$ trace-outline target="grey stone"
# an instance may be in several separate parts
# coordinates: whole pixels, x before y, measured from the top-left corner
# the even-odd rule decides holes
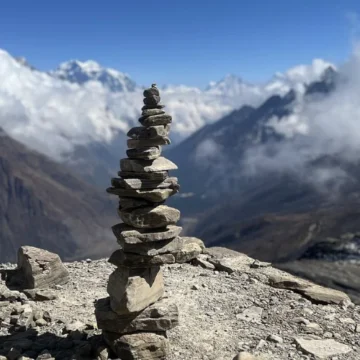
[[[177,237],[173,239],[159,241],[155,242],[145,242],[134,244],[128,243],[120,240],[119,243],[124,251],[127,253],[131,253],[148,256],[152,256],[164,254],[169,253],[176,253],[183,249],[185,243],[183,237]]]
[[[147,97],[143,99],[144,104],[147,106],[152,107],[156,107],[159,103],[161,100],[160,96],[154,95]]]
[[[19,273],[23,279],[23,286],[27,289],[42,288],[51,286],[57,284],[63,284],[68,282],[69,278],[69,273],[61,261],[58,255],[45,250],[29,246],[22,246],[18,252],[18,267]]]
[[[169,176],[167,171],[147,172],[149,173],[141,172],[132,172],[124,171],[120,171],[119,170],[118,175],[125,179],[130,178],[135,178],[151,180],[165,180]]]
[[[110,296],[110,305],[113,311],[121,315],[141,311],[161,298],[164,293],[164,288],[163,275],[160,267],[153,267],[141,269],[133,269],[125,267],[119,267],[110,275],[107,289]]]
[[[159,188],[157,189],[175,188],[179,187],[178,183],[178,179],[175,177],[169,177],[164,180],[159,180],[137,179],[135,178],[131,179],[112,178],[112,186],[116,188],[135,189],[152,189]]]
[[[164,202],[155,203],[147,201],[144,199],[140,198],[120,197],[119,198],[119,209],[122,210],[128,210],[137,208],[142,207],[146,207],[158,205],[162,205]]]
[[[120,165],[121,171],[140,173],[149,173],[162,171],[175,170],[178,168],[174,163],[164,157],[160,157],[152,161],[143,160],[129,159],[125,158],[120,160]],[[133,177],[138,177],[137,175]]]
[[[159,115],[154,115],[150,116],[142,117],[139,118],[139,121],[142,125],[147,127],[151,126],[166,125],[170,124],[172,121],[172,116],[166,114],[163,114]]]
[[[352,351],[350,347],[344,344],[339,343],[332,339],[320,340],[311,340],[300,338],[296,338],[295,341],[297,345],[304,353],[312,355],[320,359],[327,359],[332,356],[346,354]]]
[[[165,227],[169,225],[175,225],[180,217],[180,211],[174,208],[169,207],[165,205],[160,205],[160,206],[140,208],[135,209],[131,211],[127,211],[119,210],[118,212],[120,217],[124,223],[137,228],[150,229],[161,228]]]
[[[77,331],[81,331],[85,329],[86,325],[80,321],[76,320],[76,321],[71,322],[67,324],[66,325],[63,330],[63,333],[69,333]]]
[[[164,106],[166,105],[159,104],[155,106],[150,106],[144,105],[141,109],[142,111],[146,110],[150,110],[155,109],[160,110],[166,107]]]
[[[168,136],[170,130],[170,126],[168,125],[157,125],[159,126],[141,127],[135,127],[129,130],[127,134],[127,136],[131,138],[136,140],[147,139],[154,139]]]
[[[24,290],[24,292],[27,296],[33,300],[38,301],[46,301],[53,300],[57,298],[57,295],[53,291],[46,289],[26,289],[28,290]]]
[[[154,146],[152,147],[137,148],[129,149],[126,152],[128,158],[136,159],[153,160],[159,157],[160,157],[162,150],[161,146]]]
[[[144,117],[148,117],[148,116],[164,114],[166,112],[160,109],[156,109],[156,108],[154,109],[144,109],[142,112],[142,116]]]
[[[279,288],[292,290],[300,293],[316,303],[335,304],[341,304],[345,301],[350,302],[350,298],[344,293],[340,291],[328,288],[313,284],[309,281],[301,279],[292,275],[283,273],[285,274],[279,275],[273,275],[269,277],[269,284],[274,287]]]
[[[122,197],[140,198],[153,203],[162,202],[179,191],[175,188],[159,189],[143,189],[143,190],[115,188],[107,188],[107,192]]]
[[[158,137],[160,138],[150,139],[140,139],[142,140],[129,139],[127,140],[127,144],[128,148],[138,148],[149,147],[167,145],[171,144],[171,140],[167,137]]]
[[[208,261],[207,260],[207,256],[205,255],[200,254],[195,258],[193,260],[193,265],[198,266],[199,266],[206,269],[213,270],[215,269],[215,266]]]
[[[189,262],[194,259],[201,254],[204,248],[204,246],[203,242],[199,239],[192,237],[183,237],[182,239],[183,243],[182,248],[177,251],[172,252],[175,257],[175,261],[178,263],[182,263]]]
[[[160,95],[160,93],[158,89],[155,84],[151,84],[153,85],[150,88],[146,89],[145,89],[143,93],[144,97],[150,97],[155,95],[158,96]]]
[[[266,341],[267,340],[271,342],[278,343],[283,343],[283,338],[277,335],[271,334],[267,337]]]
[[[153,242],[171,239],[176,237],[182,232],[182,227],[171,225],[167,226],[166,228],[152,231],[143,229],[135,229],[125,224],[121,223],[113,226],[112,228],[113,232],[116,237],[120,242],[120,244],[124,243],[131,244],[140,244],[144,242]]]
[[[143,332],[123,335],[104,331],[103,335],[105,340],[113,351],[120,359],[125,360],[163,360],[167,359],[169,352],[169,346],[168,341],[165,336],[158,333],[151,333]]]
[[[137,254],[126,253],[121,249],[114,251],[110,257],[108,261],[114,265],[118,267],[125,266],[131,268],[141,268],[154,266],[158,266],[166,264],[171,264],[175,263],[175,257],[171,254],[164,254],[152,256],[145,256]]]
[[[111,310],[109,298],[99,299],[96,305],[95,312],[98,328],[105,331],[123,334],[140,331],[159,332],[169,330],[178,325],[179,319],[178,309],[175,303],[168,299],[163,299],[148,307],[144,311],[125,315],[119,315]]]

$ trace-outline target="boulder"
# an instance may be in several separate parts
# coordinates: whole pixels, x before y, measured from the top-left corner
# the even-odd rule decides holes
[[[104,339],[113,351],[120,359],[125,360],[164,360],[168,357],[169,349],[168,341],[165,336],[165,334],[159,333],[151,333],[143,332],[123,335],[104,331],[103,333]]]
[[[163,299],[148,307],[141,312],[138,312],[125,315],[119,315],[111,310],[109,298],[104,298],[97,301],[95,312],[98,328],[104,331],[124,334],[138,331],[161,332],[169,330],[178,325],[179,318],[178,309],[175,303],[168,299]]]
[[[138,312],[144,309],[149,305],[154,303],[162,297],[164,293],[164,284],[162,271],[160,267],[156,267],[133,269],[124,266],[118,268],[110,275],[107,290],[110,296],[110,305],[113,311],[120,315],[127,314],[133,312]]]
[[[29,246],[22,246],[18,252],[18,274],[22,280],[22,285],[25,289],[44,288],[59,284],[64,284],[68,282],[69,278],[69,273],[61,261],[58,255],[45,250]]]

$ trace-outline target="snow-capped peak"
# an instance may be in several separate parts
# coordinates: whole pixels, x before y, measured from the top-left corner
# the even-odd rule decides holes
[[[98,82],[112,92],[133,92],[136,88],[136,83],[126,74],[111,68],[104,68],[98,63],[92,60],[84,61],[84,62],[77,60],[70,60],[70,61],[61,63],[57,69],[50,72],[50,75],[70,82],[79,84],[81,85],[87,82],[92,81]]]

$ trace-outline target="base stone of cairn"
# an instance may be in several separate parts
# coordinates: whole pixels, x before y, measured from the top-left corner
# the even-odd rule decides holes
[[[161,265],[188,261],[202,252],[204,246],[201,240],[195,238],[179,237],[182,228],[176,225],[180,218],[180,210],[164,205],[166,199],[180,191],[177,178],[169,176],[169,171],[178,169],[176,165],[161,155],[163,145],[170,144],[169,134],[172,117],[166,114],[160,102],[159,90],[154,86],[144,91],[144,106],[139,121],[142,126],[132,128],[127,134],[128,140],[127,158],[120,160],[119,178],[112,179],[111,186],[107,191],[119,197],[118,215],[124,223],[115,225],[112,229],[120,248],[110,256],[109,261],[118,268],[110,275],[107,289],[109,297],[97,301],[95,312],[98,328],[103,330],[104,339],[115,354],[123,360],[132,359],[166,359],[170,348],[165,332],[178,324],[178,309],[175,303],[164,297],[164,285]]]

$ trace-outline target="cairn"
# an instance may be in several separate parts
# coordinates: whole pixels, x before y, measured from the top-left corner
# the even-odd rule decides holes
[[[194,239],[196,249],[201,249],[195,238],[187,238],[179,237],[182,228],[176,225],[180,218],[180,211],[164,205],[165,200],[179,191],[178,178],[170,177],[168,171],[178,169],[175,164],[161,156],[162,146],[170,144],[169,134],[172,117],[166,114],[160,102],[160,94],[155,84],[144,92],[144,104],[139,122],[142,126],[132,128],[127,134],[128,158],[120,160],[119,178],[112,179],[111,187],[106,190],[110,193],[119,196],[119,204],[118,213],[123,222],[112,227],[113,231],[121,248],[113,253],[108,261],[118,268],[110,275],[107,290],[110,296],[97,302],[95,312],[99,329],[103,330],[104,340],[120,359],[166,359],[169,349],[166,331],[178,325],[178,308],[169,298],[162,298],[164,294],[164,285],[161,265],[176,263],[180,253],[184,255],[184,246],[189,246],[188,239]]]

